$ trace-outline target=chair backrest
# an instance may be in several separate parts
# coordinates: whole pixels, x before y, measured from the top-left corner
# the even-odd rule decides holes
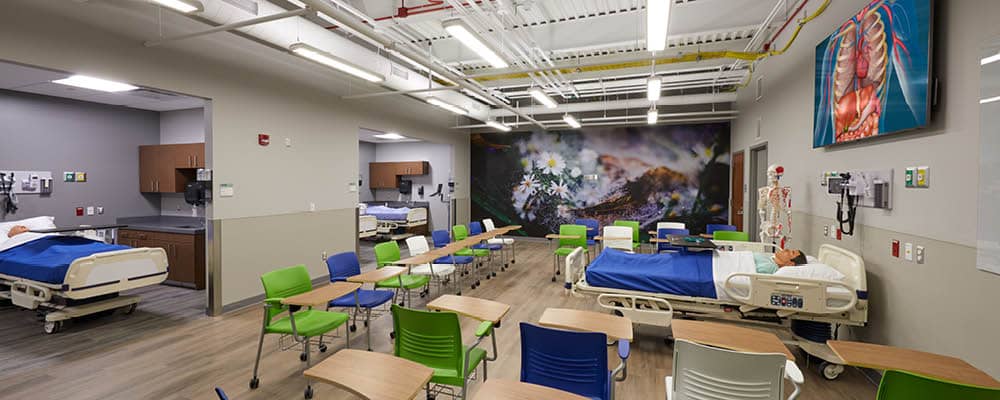
[[[285,298],[307,292],[312,290],[312,283],[308,271],[304,265],[296,265],[265,273],[261,277],[261,281],[265,291],[265,298]],[[283,308],[273,307],[268,309],[267,318],[269,322],[276,315],[283,312]]]
[[[686,224],[681,222],[658,222],[656,228],[658,232],[661,229],[686,229]]]
[[[560,225],[560,235],[577,236],[575,239],[559,239],[559,247],[587,247],[587,230],[585,226],[581,225]]]
[[[580,332],[546,328],[523,322],[520,324],[521,342],[521,381],[559,389],[590,398],[607,399],[610,388],[607,349],[607,338],[605,334],[593,332]]]
[[[951,382],[901,371],[887,370],[883,375],[877,393],[876,400],[927,400],[950,399],[973,400],[1000,400],[1000,388],[987,388]]]
[[[720,240],[749,242],[749,237],[748,233],[744,232],[734,231],[714,231],[713,234],[713,239]]]
[[[731,400],[783,400],[783,383],[786,358],[783,354],[744,353],[707,346],[679,339],[675,341],[673,365],[673,392],[671,398],[675,400],[695,400],[709,398],[715,398]]]
[[[472,235],[478,235],[484,233],[483,228],[480,222],[476,221],[473,221],[469,223],[469,234]]]
[[[657,238],[662,239],[666,238],[671,235],[689,235],[690,233],[688,229],[664,228],[657,228]],[[667,243],[657,243],[657,251],[678,251],[681,249],[671,245]]]
[[[349,277],[360,274],[360,264],[356,253],[352,252],[343,252],[328,257],[326,261],[330,277],[331,282],[344,281]]]
[[[432,239],[435,247],[443,247],[447,245],[451,242],[450,236],[447,230],[436,230],[432,232]]]
[[[395,334],[394,355],[406,359],[416,362],[431,368],[460,371],[458,377],[462,377],[462,368],[464,361],[462,354],[463,346],[459,321],[457,314],[449,312],[432,312],[409,309],[393,304],[392,308],[393,326]]]
[[[415,235],[417,236],[412,236],[406,239],[407,248],[411,257],[423,254],[429,252],[429,246],[425,236],[419,235]]]
[[[722,224],[706,224],[706,234],[712,234],[717,231],[737,231],[736,226],[732,225]]]
[[[487,232],[492,231],[496,229],[494,222],[489,218],[482,220],[483,225]]]
[[[575,224],[580,225],[587,227],[587,239],[593,239],[593,237],[597,236],[600,230],[599,223],[596,219],[583,218],[575,219]]]
[[[603,248],[612,248],[630,252],[632,252],[633,248],[631,239],[626,239],[622,240],[618,239],[607,239],[610,238],[629,238],[633,237],[633,228],[626,226],[605,226],[603,229]]]
[[[379,243],[374,246],[374,250],[377,264],[377,268],[392,264],[401,259],[400,249],[396,241],[389,241],[385,242]]]
[[[469,235],[468,230],[464,225],[456,225],[452,227],[452,232],[455,241],[465,240]]]
[[[624,220],[617,220],[612,224],[615,226],[627,226],[633,228],[633,243],[639,243],[640,231],[639,233],[640,226],[638,221]]]
[[[223,389],[222,389],[216,386],[215,391],[219,399],[220,400],[229,400],[228,396],[226,394]]]

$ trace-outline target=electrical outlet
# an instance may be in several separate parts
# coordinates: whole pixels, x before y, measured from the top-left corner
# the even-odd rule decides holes
[[[830,236],[829,235],[829,226],[824,226],[823,232],[823,236],[826,237]]]
[[[102,206],[97,206],[96,209],[98,215],[103,215],[104,213],[104,207]]]
[[[904,248],[904,259],[908,261],[913,261],[913,244],[911,243],[905,243]]]
[[[316,207],[315,203],[311,202],[309,204],[309,211],[312,212],[316,211]]]
[[[292,145],[292,140],[290,137],[286,137],[285,140],[285,146],[287,147],[291,147]]]
[[[924,246],[922,246],[918,245],[917,247],[916,245],[916,263],[919,264],[923,264],[925,259],[925,250]]]

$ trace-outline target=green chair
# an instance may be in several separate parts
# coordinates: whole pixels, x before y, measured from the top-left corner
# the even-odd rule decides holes
[[[963,384],[919,375],[903,371],[885,370],[878,389],[876,400],[941,400],[945,399],[968,400],[1000,400],[1000,388],[989,388]]]
[[[467,247],[453,254],[456,256],[474,256],[476,259],[487,258],[486,266],[491,270],[487,272],[486,278],[490,279],[492,275],[492,252],[488,249],[483,248],[481,249]],[[466,239],[469,235],[467,227],[463,225],[456,225],[452,227],[452,234],[456,242]],[[472,290],[480,285],[481,281],[479,277],[478,268],[484,264],[481,262],[476,262],[476,280],[471,286]]]
[[[385,279],[376,283],[375,288],[391,288],[397,290],[402,289],[406,294],[405,301],[405,305],[411,306],[411,298],[410,294],[412,289],[423,288],[429,289],[430,276],[424,275],[415,275],[403,274],[395,277]],[[393,265],[401,259],[400,249],[396,240],[375,244],[374,250],[378,269],[388,265]],[[424,297],[427,292],[422,290],[419,296]]]
[[[557,275],[560,275],[559,262],[559,258],[568,256],[575,248],[581,248],[585,254],[588,254],[587,233],[587,227],[583,225],[560,225],[559,236],[575,236],[575,238],[558,238],[558,246],[554,252],[554,274],[552,278],[553,283],[557,280]]]
[[[478,365],[482,364],[482,381],[487,380],[487,362],[496,360],[496,338],[492,334],[493,322],[481,322],[475,333],[477,340],[470,346],[464,346],[462,339],[461,328],[457,314],[449,312],[432,312],[415,310],[401,307],[394,304],[392,308],[393,326],[396,333],[394,348],[394,355],[426,366],[435,370],[426,388],[429,398],[440,391],[432,391],[431,383],[436,384],[461,387],[461,395],[456,398],[465,399],[471,375]],[[477,347],[487,335],[492,338],[493,358],[488,357],[486,350]]]
[[[617,220],[612,224],[615,226],[624,226],[632,228],[633,236],[633,242],[632,247],[635,252],[641,253],[640,230],[640,225],[638,221],[626,220]]]
[[[304,347],[299,359],[305,363],[305,370],[310,367],[310,347],[312,338],[319,337],[319,352],[325,352],[327,348],[323,341],[323,335],[341,326],[349,320],[349,315],[344,313],[315,310],[309,307],[304,310],[299,306],[290,306],[280,303],[283,299],[307,292],[312,291],[312,283],[308,272],[304,265],[297,265],[266,273],[261,276],[266,298],[263,304],[265,310],[253,375],[249,385],[252,390],[259,387],[258,373],[264,338],[267,334],[291,335],[292,339]],[[311,386],[308,381],[304,397],[311,400],[313,393]],[[350,331],[346,329],[347,347],[350,342]],[[280,314],[287,311],[287,316],[275,319]]]
[[[749,237],[748,233],[744,232],[736,231],[714,231],[713,234],[713,240],[719,240],[732,241],[747,242],[749,241]]]

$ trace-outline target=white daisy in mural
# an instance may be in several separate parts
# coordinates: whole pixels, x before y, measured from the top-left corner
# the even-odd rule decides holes
[[[553,152],[544,152],[540,154],[539,163],[542,171],[548,174],[557,175],[561,173],[565,169],[566,165],[564,158],[560,154]]]
[[[515,188],[515,192],[519,192],[523,193],[526,197],[532,194],[539,188],[540,184],[539,180],[534,176],[536,175],[530,173],[524,175],[519,185]]]
[[[569,173],[571,177],[576,178],[580,177],[582,174],[582,172],[580,168],[578,167],[573,167],[570,171]]]
[[[572,195],[566,183],[561,180],[555,184],[552,188],[552,194],[559,197],[563,199],[567,199]]]
[[[562,219],[567,220],[571,218],[572,217],[569,206],[565,205],[559,205],[558,207],[557,205],[557,210],[558,216]]]

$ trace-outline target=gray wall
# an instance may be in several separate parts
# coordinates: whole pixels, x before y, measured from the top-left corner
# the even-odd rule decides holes
[[[200,143],[205,141],[206,120],[203,108],[190,109],[161,112],[159,121],[160,135],[159,139],[161,144]],[[161,215],[192,216],[204,217],[205,213],[205,206],[192,206],[186,203],[182,193],[162,193],[160,199]]]
[[[433,143],[419,142],[417,143],[379,143],[375,145],[375,157],[377,162],[410,161],[428,161],[430,165],[430,173],[422,176],[411,176],[406,178],[413,181],[413,192],[411,197],[404,196],[401,200],[426,201],[430,202],[429,219],[430,230],[449,229],[448,224],[447,205],[436,198],[430,198],[429,195],[435,192],[438,184],[445,185],[443,190],[447,190],[447,183],[452,163],[452,146]],[[399,191],[394,189],[380,189],[375,191],[375,200],[386,201],[394,201],[399,199]],[[419,186],[424,186],[425,194],[422,198],[417,193]]]
[[[358,170],[362,181],[362,185],[359,189],[359,202],[370,201],[375,200],[374,191],[370,189],[370,173],[369,164],[376,161],[376,144],[368,142],[359,142],[359,159]]]
[[[869,325],[850,333],[861,340],[909,347],[961,357],[995,376],[1000,376],[1000,348],[994,344],[1000,328],[1000,315],[995,309],[1000,302],[1000,276],[979,271],[975,267],[976,211],[979,132],[979,46],[1000,33],[995,17],[1000,14],[1000,2],[987,0],[937,1],[935,39],[936,74],[941,80],[940,104],[929,128],[862,143],[815,150],[811,145],[815,44],[866,4],[866,0],[834,1],[824,14],[806,26],[789,52],[761,62],[754,75],[764,80],[764,99],[755,101],[753,86],[739,92],[739,117],[733,128],[733,151],[744,150],[757,143],[767,142],[770,162],[783,164],[786,172],[782,182],[792,188],[794,216],[792,245],[814,253],[820,243],[829,242],[857,251],[866,259],[872,301]],[[894,168],[893,211],[860,209],[857,219],[859,233],[840,242],[822,235],[823,226],[832,224],[836,204],[818,183],[823,170],[880,169]],[[927,246],[927,262],[922,265],[889,256],[892,239]],[[930,167],[930,189],[907,189],[903,187],[903,168],[925,164]],[[761,122],[761,138],[754,138],[758,118]],[[784,45],[787,34],[775,43]]]
[[[144,195],[139,192],[138,173],[138,146],[159,143],[159,115],[154,112],[45,96],[0,90],[0,159],[0,169],[52,171],[54,180],[52,194],[48,196],[32,195],[19,195],[20,208],[16,214],[8,215],[5,220],[14,220],[43,215],[55,216],[57,225],[66,226],[85,224],[114,223],[116,217],[155,215],[160,213],[159,197],[155,195]],[[63,171],[87,171],[87,182],[67,183],[62,181]],[[76,217],[75,207],[103,206],[106,212],[102,215]]]

